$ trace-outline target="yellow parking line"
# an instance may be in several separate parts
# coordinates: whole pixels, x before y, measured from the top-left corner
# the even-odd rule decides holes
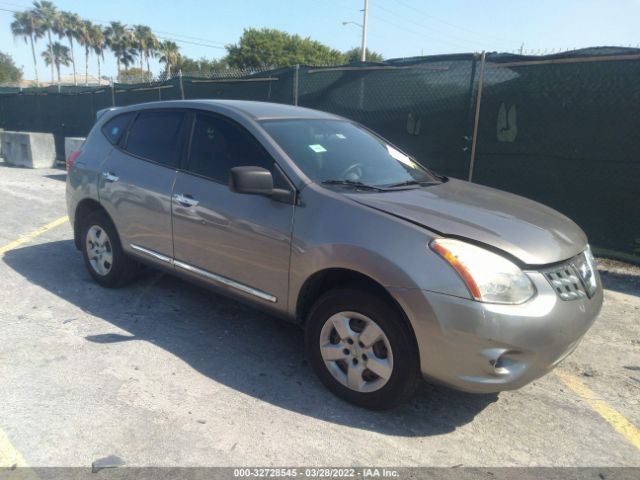
[[[618,412],[601,399],[593,392],[580,380],[576,377],[566,372],[559,370],[554,370],[555,375],[577,395],[587,403],[617,431],[627,439],[631,444],[640,450],[640,430]]]
[[[68,217],[64,216],[55,220],[40,228],[36,230],[21,236],[21,237],[0,248],[0,255],[1,255],[11,250],[16,248],[21,245],[30,241],[48,231],[58,226],[63,224],[68,221]]]
[[[27,465],[25,460],[21,454],[12,444],[4,431],[0,427],[0,468],[11,468],[26,467]],[[1,255],[23,244],[28,242],[54,228],[63,224],[68,221],[68,217],[64,216],[55,220],[36,230],[26,234],[4,246],[0,247],[0,255]],[[22,471],[22,478],[37,478],[30,470]]]
[[[27,465],[24,459],[18,450],[13,446],[4,432],[0,428],[0,468],[26,467]]]

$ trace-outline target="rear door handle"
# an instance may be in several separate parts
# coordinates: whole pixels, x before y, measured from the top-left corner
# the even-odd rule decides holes
[[[110,172],[103,172],[102,175],[103,179],[107,182],[114,183],[112,182],[117,182],[119,179],[119,177],[115,175]]]
[[[191,195],[187,194],[174,194],[173,199],[180,204],[184,206],[191,207],[199,205],[199,201],[195,200]]]

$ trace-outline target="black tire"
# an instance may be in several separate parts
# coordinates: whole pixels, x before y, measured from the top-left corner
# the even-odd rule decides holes
[[[126,255],[124,252],[116,229],[109,217],[103,211],[95,211],[82,220],[81,227],[81,237],[80,245],[86,268],[97,283],[104,287],[111,288],[115,288],[123,286],[134,280],[139,269],[139,264]],[[87,239],[90,229],[95,226],[103,230],[107,234],[109,242],[109,251],[112,257],[109,270],[106,274],[100,274],[92,264],[89,256]]]
[[[414,336],[395,304],[358,287],[338,288],[323,294],[315,303],[309,313],[305,327],[305,340],[312,367],[325,386],[339,397],[351,403],[365,408],[377,410],[389,409],[409,399],[414,392],[420,378],[419,369],[419,357]],[[356,312],[371,319],[380,327],[388,339],[393,355],[393,365],[392,372],[386,383],[378,390],[367,392],[354,391],[336,379],[327,366],[322,356],[320,347],[322,331],[325,322],[335,314],[344,311]]]

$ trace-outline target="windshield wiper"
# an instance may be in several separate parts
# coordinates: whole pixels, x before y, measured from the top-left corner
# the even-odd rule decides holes
[[[406,180],[406,181],[385,185],[384,186],[385,189],[400,187],[407,186],[411,186],[415,185],[424,186],[434,185],[438,183],[436,182],[421,182],[414,180]]]
[[[321,182],[324,185],[340,185],[351,186],[360,189],[364,190],[383,191],[382,188],[371,185],[366,184],[359,181],[344,179],[341,180],[337,179],[332,179],[328,180],[325,180]]]

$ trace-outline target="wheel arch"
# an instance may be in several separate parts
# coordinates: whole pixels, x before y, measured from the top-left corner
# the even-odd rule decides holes
[[[342,287],[352,287],[361,288],[385,299],[397,310],[405,326],[409,331],[417,347],[417,337],[410,321],[401,305],[385,287],[373,278],[358,271],[347,268],[328,268],[318,271],[307,278],[303,284],[297,297],[295,316],[298,323],[304,326],[309,312],[316,300],[325,293],[331,290]]]
[[[83,220],[89,215],[97,211],[104,213],[114,226],[115,225],[112,218],[103,206],[97,201],[91,198],[87,198],[78,203],[75,210],[73,227],[75,247],[79,250],[81,249],[81,228]]]

